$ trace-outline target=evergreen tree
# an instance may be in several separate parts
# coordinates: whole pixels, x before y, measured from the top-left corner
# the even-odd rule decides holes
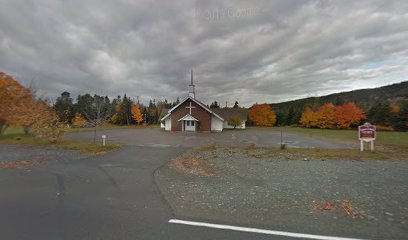
[[[392,119],[392,125],[395,131],[408,131],[408,102],[404,102],[406,103],[403,103],[399,110]]]
[[[54,103],[54,108],[61,122],[66,122],[71,123],[71,122],[75,115],[74,108],[73,100],[70,96],[70,93],[65,91],[61,95],[61,96],[57,98],[55,104]]]
[[[84,95],[78,95],[77,99],[77,103],[74,105],[75,109],[75,112],[79,113],[87,120],[90,120],[86,117],[90,115],[92,111],[91,106],[94,100],[92,96],[88,93]]]
[[[215,101],[210,104],[210,108],[220,108],[220,107],[217,101]]]
[[[122,124],[130,125],[132,123],[132,119],[131,108],[133,104],[133,101],[129,98],[127,96],[125,92],[123,99],[121,109],[121,113],[123,121]]]
[[[374,124],[386,126],[389,126],[390,124],[390,114],[391,116],[389,105],[385,103],[377,102],[370,108],[367,115],[368,121],[369,121]]]
[[[239,108],[239,104],[238,101],[235,101],[233,108]]]

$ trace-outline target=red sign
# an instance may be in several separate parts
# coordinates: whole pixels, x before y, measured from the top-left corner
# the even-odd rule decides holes
[[[359,140],[375,140],[376,138],[376,127],[373,125],[367,122],[365,124],[358,127],[359,133]]]

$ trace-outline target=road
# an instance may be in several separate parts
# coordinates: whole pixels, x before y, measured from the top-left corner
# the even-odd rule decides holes
[[[126,147],[121,151],[109,154],[103,157],[83,157],[74,152],[52,149],[30,148],[4,145],[0,145],[1,161],[33,158],[51,162],[47,165],[31,167],[27,169],[0,169],[0,240],[49,239],[55,240],[64,239],[88,240],[93,239],[175,239],[271,239],[268,235],[195,227],[168,223],[169,220],[175,217],[156,186],[153,176],[155,169],[164,164],[171,158],[183,152],[185,148],[168,148]]]
[[[183,153],[188,148],[178,147],[149,147],[125,146],[122,150],[98,157],[81,155],[75,152],[53,148],[46,148],[5,145],[0,145],[0,161],[33,160],[49,163],[47,165],[16,169],[0,169],[0,240],[50,239],[54,240],[63,239],[87,240],[92,239],[197,239],[293,239],[293,237],[281,236],[272,231],[273,235],[236,231],[169,223],[169,219],[176,219],[224,224],[229,222],[216,222],[203,219],[193,219],[175,215],[159,190],[154,179],[155,170],[167,163],[170,159]],[[300,233],[322,235],[328,235],[322,224],[322,231],[304,232],[305,227],[278,225],[266,229],[291,232],[295,229],[304,229]],[[314,236],[312,239],[325,239]],[[256,226],[241,226],[245,227],[258,227]],[[341,237],[354,237],[334,235]]]

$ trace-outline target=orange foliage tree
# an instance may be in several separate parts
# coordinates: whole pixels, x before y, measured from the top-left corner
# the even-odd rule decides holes
[[[316,127],[324,129],[327,128],[329,129],[337,127],[336,126],[336,117],[335,119],[336,107],[331,103],[326,103],[318,109],[319,110],[315,113],[316,123]]]
[[[366,119],[365,115],[364,115],[362,110],[355,105],[354,103],[350,102],[340,106],[337,106],[336,109],[335,116],[337,128],[348,128],[353,125],[355,125],[361,122],[361,120]]]
[[[299,122],[302,126],[306,127],[327,128],[349,128],[350,126],[358,124],[362,120],[366,118],[363,113],[364,112],[353,103],[349,102],[340,106],[335,106],[331,103],[327,103],[322,106],[314,113],[311,108],[307,107],[303,113],[301,118]]]
[[[301,117],[299,122],[302,126],[307,127],[316,127],[316,119],[315,115],[316,115],[310,107],[306,107],[306,108]]]
[[[276,116],[272,109],[270,105],[265,103],[266,104],[256,104],[249,109],[248,114],[249,120],[253,122],[255,126],[273,126],[276,122]]]
[[[141,112],[139,104],[133,104],[131,108],[131,111],[132,117],[136,122],[138,124],[142,123],[143,119],[143,116]]]
[[[76,113],[75,116],[72,121],[72,125],[75,127],[83,127],[86,123],[87,122],[82,116],[80,113]]]
[[[33,105],[35,100],[30,90],[19,83],[12,77],[3,72],[0,72],[0,135],[3,134],[6,129],[9,125],[14,125],[27,126],[31,125],[33,121],[30,117],[33,111]]]

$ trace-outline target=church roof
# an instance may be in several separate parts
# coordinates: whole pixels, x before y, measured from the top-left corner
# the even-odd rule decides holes
[[[224,121],[224,119],[216,113],[214,112],[204,104],[199,101],[196,99],[190,96],[189,96],[184,100],[182,101],[174,107],[168,111],[168,113],[160,120],[162,121],[164,120],[171,115],[171,112],[178,108],[178,107],[186,101],[190,99],[191,100],[196,103],[201,107],[212,114],[213,115],[218,118],[222,121]]]
[[[246,121],[247,121],[247,117],[248,109],[244,108],[212,108],[211,110],[216,113],[223,118],[228,121],[230,118],[236,116],[240,118],[241,120]]]
[[[178,120],[179,121],[185,120],[190,121],[198,121],[198,120],[189,114],[186,114],[186,115]]]

